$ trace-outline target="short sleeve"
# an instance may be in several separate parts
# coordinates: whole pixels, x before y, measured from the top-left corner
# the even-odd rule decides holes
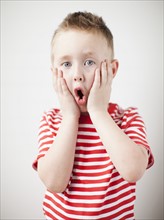
[[[38,153],[37,157],[34,161],[32,165],[32,166],[36,171],[37,169],[38,160],[42,157],[44,157],[46,153],[52,145],[54,141],[54,139],[56,135],[61,121],[61,117],[58,114],[57,115],[55,110],[53,110],[46,113],[47,112],[45,112],[42,117],[40,121],[40,123],[38,135]]]
[[[127,108],[129,109],[125,110],[122,120],[122,122],[121,127],[124,131],[137,145],[141,145],[147,149],[149,157],[148,165],[147,168],[151,167],[152,166],[154,162],[154,158],[152,152],[148,143],[147,138],[146,130],[144,122],[141,116],[139,115],[138,110],[137,108]]]

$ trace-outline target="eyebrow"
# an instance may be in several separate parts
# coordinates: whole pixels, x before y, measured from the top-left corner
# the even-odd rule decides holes
[[[67,60],[71,58],[71,56],[69,55],[65,55],[60,57],[59,56],[58,61]]]
[[[96,55],[96,53],[91,51],[87,51],[83,52],[83,55],[86,56],[91,56]]]
[[[86,57],[89,56],[94,56],[97,54],[95,52],[89,51],[84,51],[83,53],[82,51],[82,56]],[[62,56],[58,58],[58,62],[60,62],[64,60],[68,60],[71,59],[72,56],[70,55],[66,55]]]

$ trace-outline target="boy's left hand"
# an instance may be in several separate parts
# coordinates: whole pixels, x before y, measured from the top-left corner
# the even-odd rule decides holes
[[[96,69],[95,72],[95,76],[94,80],[88,99],[87,105],[87,109],[89,113],[104,111],[107,111],[107,107],[109,102],[111,92],[111,88],[113,77],[112,64],[106,61],[104,61],[101,63],[101,67]]]

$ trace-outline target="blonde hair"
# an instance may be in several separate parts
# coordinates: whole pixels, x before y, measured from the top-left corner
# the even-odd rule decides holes
[[[63,31],[67,31],[73,29],[78,30],[91,32],[95,32],[99,33],[103,35],[107,41],[108,46],[111,48],[112,54],[112,59],[114,55],[114,53],[113,36],[110,30],[107,26],[102,18],[96,15],[89,12],[76,12],[72,13],[69,13],[55,31],[52,38],[51,45],[51,58],[52,64],[54,59],[53,52],[53,47],[56,35],[60,32]]]

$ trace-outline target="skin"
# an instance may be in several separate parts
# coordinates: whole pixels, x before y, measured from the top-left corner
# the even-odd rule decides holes
[[[111,92],[112,81],[117,72],[118,66],[118,61],[111,58],[111,50],[107,43],[106,39],[100,34],[76,30],[71,30],[58,33],[56,37],[53,49],[54,57],[54,62],[52,68],[54,89],[58,95],[61,108],[61,112],[63,117],[60,128],[53,144],[45,156],[39,159],[38,164],[38,172],[40,177],[45,185],[50,191],[57,192],[63,192],[68,184],[72,171],[74,160],[75,149],[78,129],[78,121],[81,114],[89,114],[94,125],[114,165],[122,177],[129,182],[136,182],[142,177],[146,169],[148,162],[148,156],[147,151],[143,146],[139,146],[132,141],[115,123],[109,114],[107,110]],[[75,89],[80,87],[81,88],[85,97],[82,104],[79,103],[76,94]]]

